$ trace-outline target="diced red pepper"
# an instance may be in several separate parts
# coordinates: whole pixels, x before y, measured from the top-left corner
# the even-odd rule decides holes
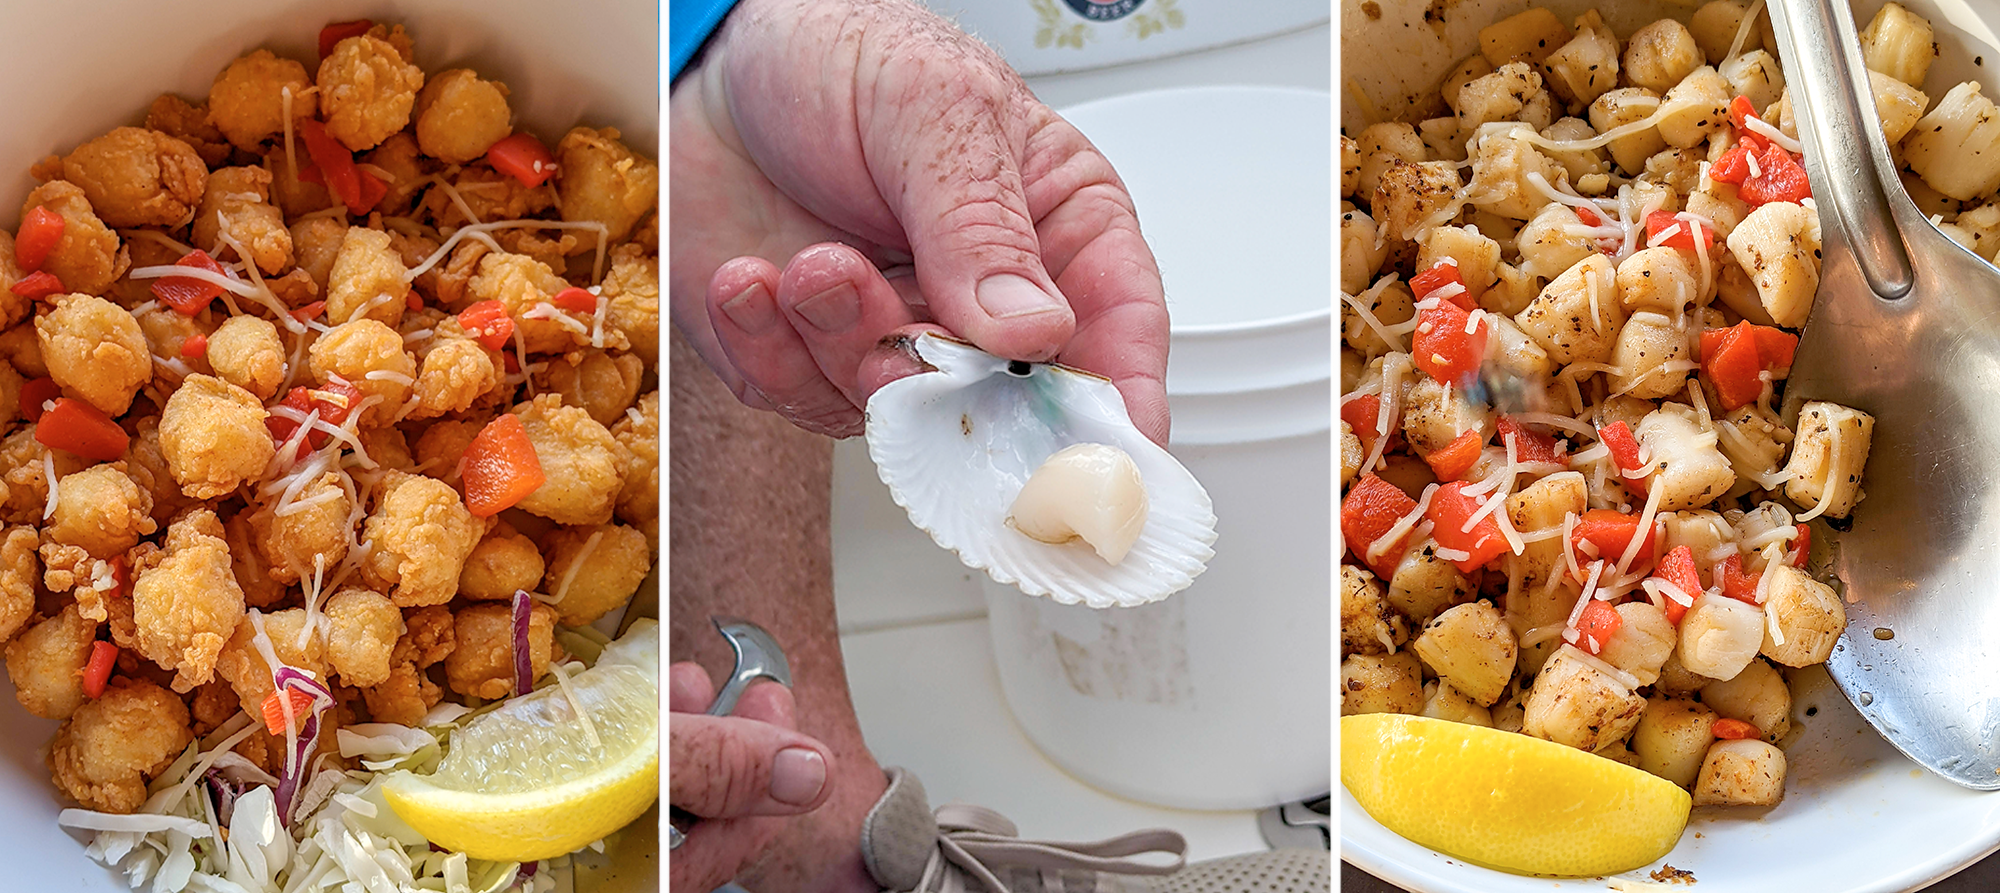
[[[20,395],[20,412],[30,422],[38,422],[43,414],[44,404],[63,395],[61,387],[50,378],[45,377],[25,380]]]
[[[106,641],[97,641],[92,643],[92,649],[83,672],[82,683],[82,691],[88,698],[95,699],[102,696],[108,685],[109,678],[114,669],[120,649],[113,643]]]
[[[206,335],[198,333],[184,339],[180,345],[179,352],[182,357],[192,359],[202,358],[206,355],[208,346],[208,339]]]
[[[1612,605],[1597,598],[1592,598],[1586,604],[1578,620],[1578,647],[1593,655],[1600,655],[1604,647],[1623,626],[1622,617]]]
[[[1418,301],[1426,299],[1434,292],[1454,285],[1458,287],[1457,293],[1445,299],[1468,311],[1476,309],[1477,305],[1465,284],[1456,262],[1446,258],[1412,277],[1409,283]]]
[[[422,297],[415,289],[411,289],[406,294],[406,308],[411,312],[416,312],[421,311],[424,305]]]
[[[332,53],[339,42],[347,38],[363,35],[373,27],[373,21],[366,19],[354,20],[356,21],[330,23],[324,27],[319,34],[318,41],[319,57],[322,61]]]
[[[1750,604],[1756,604],[1756,590],[1762,573],[1751,574],[1744,571],[1740,554],[1732,554],[1722,562],[1720,583],[1723,595]]]
[[[1476,375],[1482,362],[1491,328],[1482,318],[1469,334],[1467,331],[1470,314],[1466,309],[1448,301],[1442,301],[1422,312],[1413,339],[1412,362],[1437,382],[1458,385]]]
[[[313,388],[298,386],[293,388],[279,405],[305,414],[318,410],[320,419],[335,427],[341,425],[363,398],[362,391],[350,384],[335,381]],[[266,425],[279,447],[292,438],[300,426],[301,422],[274,414],[266,417]],[[314,430],[307,435],[306,445],[311,449],[320,449],[331,437],[324,431]]]
[[[482,428],[469,445],[464,455],[461,475],[467,507],[475,517],[489,517],[513,506],[540,487],[546,479],[537,454],[518,415],[502,414]]]
[[[325,300],[317,300],[290,311],[292,317],[302,322],[314,319],[324,312],[326,305]]]
[[[1730,101],[1727,113],[1731,123],[1739,130],[1747,130],[1747,119],[1760,117],[1757,113],[1752,103],[1746,96],[1738,95]]]
[[[1574,526],[1570,539],[1570,547],[1577,555],[1577,563],[1581,566],[1600,558],[1608,562],[1617,562],[1629,547],[1635,536],[1640,536],[1640,516],[1606,509],[1586,511]],[[1640,547],[1634,558],[1634,564],[1642,564],[1654,557],[1656,546],[1656,528],[1650,527],[1643,531]],[[1597,554],[1593,556],[1581,549],[1581,544],[1587,541],[1592,544]]]
[[[1720,718],[1715,720],[1711,728],[1712,733],[1717,739],[1732,740],[1743,740],[1761,738],[1763,734],[1755,725],[1746,721],[1730,718]]]
[[[1808,563],[1811,546],[1811,528],[1805,524],[1795,524],[1796,535],[1792,548],[1794,553],[1791,563],[1794,567],[1802,568]]]
[[[520,130],[491,145],[486,155],[487,162],[496,170],[513,177],[530,189],[540,186],[556,173],[557,168],[554,156],[549,149],[531,134]]]
[[[1748,157],[1754,148],[1746,143],[1740,142],[1723,153],[1708,169],[1708,178],[1716,182],[1741,185],[1749,176]]]
[[[184,315],[192,316],[199,313],[224,292],[224,287],[204,280],[178,276],[168,276],[156,279],[150,289],[156,298]],[[197,249],[177,261],[175,265],[204,270],[222,276],[224,268],[204,251]]]
[[[289,728],[285,713],[284,699],[288,698],[291,704],[292,722],[301,724],[309,715],[315,699],[312,694],[295,687],[288,687],[281,689],[275,689],[266,696],[261,705],[261,712],[268,731],[274,736],[283,737]]]
[[[1758,326],[1746,321],[1725,329],[1709,329],[1702,332],[1700,349],[1703,372],[1716,391],[1725,410],[1733,410],[1755,401],[1761,394],[1763,385],[1760,372],[1790,367],[1798,341],[1797,336],[1772,327]]]
[[[1647,245],[1655,245],[1653,240],[1668,229],[1678,227],[1678,231],[1656,244],[1660,246],[1689,250],[1697,250],[1697,243],[1704,246],[1713,246],[1713,231],[1701,223],[1681,219],[1673,212],[1658,209],[1648,215],[1646,219]]]
[[[1455,481],[1463,477],[1480,459],[1485,444],[1476,430],[1467,430],[1444,448],[1435,451],[1424,457],[1440,481]]]
[[[504,304],[496,300],[487,300],[472,304],[458,314],[458,321],[480,344],[490,350],[503,350],[513,335],[515,324]],[[1347,416],[1343,406],[1343,419]]]
[[[1341,419],[1348,423],[1361,443],[1364,456],[1372,455],[1377,438],[1381,435],[1377,427],[1381,404],[1380,396],[1365,395],[1345,402],[1341,407]],[[1393,415],[1388,422],[1390,442],[1385,451],[1395,448],[1399,440],[1400,420]],[[508,329],[511,334],[511,320]]]
[[[48,448],[63,450],[93,461],[111,461],[123,457],[129,445],[129,435],[104,412],[87,403],[67,397],[58,397],[36,423],[34,439]]]
[[[1806,170],[1793,155],[1782,147],[1773,143],[1757,156],[1758,174],[1745,180],[1739,189],[1738,196],[1753,207],[1772,202],[1800,202],[1812,195]]]
[[[363,184],[364,180],[373,180],[372,176],[365,175],[356,165],[351,152],[325,129],[324,124],[316,120],[306,119],[299,122],[298,132],[312,160],[330,193],[353,213],[366,213],[373,205]],[[374,193],[374,199],[379,200],[385,189],[380,193]]]
[[[60,242],[66,226],[66,221],[62,216],[42,206],[36,206],[25,213],[22,224],[15,239],[15,257],[18,264],[23,270],[34,271],[40,269],[49,254]]]
[[[1698,598],[1703,592],[1700,582],[1698,568],[1695,564],[1690,546],[1680,545],[1671,550],[1656,564],[1653,577],[1671,584],[1691,599]],[[1662,609],[1669,621],[1677,625],[1692,605],[1683,604],[1668,595],[1663,601]]]
[[[1590,208],[1581,206],[1574,206],[1570,208],[1584,225],[1594,227],[1603,225],[1603,218]]]
[[[1620,420],[1598,428],[1599,437],[1609,451],[1615,467],[1619,470],[1621,482],[1635,493],[1645,496],[1649,487],[1648,468],[1639,460],[1640,446],[1626,422]]]
[[[1433,495],[1426,515],[1434,524],[1432,535],[1440,547],[1467,553],[1469,557],[1451,562],[1463,572],[1468,573],[1489,563],[1510,548],[1493,513],[1488,513],[1468,530],[1464,529],[1467,522],[1483,505],[1479,499],[1462,493],[1468,484],[1464,482],[1453,482],[1441,486]]]
[[[568,287],[557,293],[551,300],[552,304],[562,310],[581,313],[594,313],[597,307],[598,297],[585,289],[578,287]]]
[[[1408,539],[1408,534],[1387,547],[1382,556],[1372,561],[1367,558],[1371,546],[1384,536],[1395,523],[1415,509],[1417,502],[1403,491],[1371,472],[1365,473],[1349,487],[1340,504],[1340,530],[1348,548],[1382,579],[1390,578],[1401,558]]]
[[[23,277],[9,289],[16,295],[39,301],[64,292],[65,287],[58,277],[46,271],[38,271]]]
[[[1504,447],[1511,436],[1514,443],[1514,453],[1517,460],[1524,463],[1562,463],[1566,461],[1565,452],[1552,435],[1540,433],[1527,428],[1508,416],[1503,415],[1497,421],[1497,440]]]

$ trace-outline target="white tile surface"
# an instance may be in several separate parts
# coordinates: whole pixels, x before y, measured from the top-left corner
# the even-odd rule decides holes
[[[1266,849],[1252,811],[1202,812],[1167,809],[1118,798],[1076,782],[1041,755],[1020,731],[1002,702],[983,618],[845,635],[843,645],[850,684],[864,736],[879,763],[907,767],[922,780],[933,806],[956,800],[991,807],[1015,822],[1024,838],[1069,841],[1096,840],[1144,828],[1165,827],[1180,831],[1190,842],[1190,860]]]

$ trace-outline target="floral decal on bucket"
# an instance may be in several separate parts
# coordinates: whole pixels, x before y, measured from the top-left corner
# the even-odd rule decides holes
[[[1059,0],[1028,0],[1038,19],[1035,41],[1036,48],[1065,47],[1080,49],[1097,35],[1091,24],[1129,18],[1126,30],[1138,40],[1169,29],[1184,27],[1186,16],[1177,6],[1177,0],[1153,0],[1151,9],[1140,11],[1150,0]]]

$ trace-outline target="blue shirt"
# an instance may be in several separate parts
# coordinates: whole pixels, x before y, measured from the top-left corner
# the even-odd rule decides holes
[[[736,0],[669,0],[670,79],[677,79],[687,64],[693,59],[707,39],[735,5]]]

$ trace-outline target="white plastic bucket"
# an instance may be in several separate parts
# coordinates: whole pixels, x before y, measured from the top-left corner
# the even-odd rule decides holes
[[[1260,0],[1251,4],[1238,0],[921,0],[996,48],[1019,73],[1032,76],[1089,69],[1179,54],[1270,36],[1329,22],[1331,7],[1322,0]]]
[[[1241,810],[1322,794],[1330,789],[1331,417],[1330,95],[1311,91],[1240,88],[1202,88],[1117,97],[1064,111],[1120,169],[1160,263],[1176,319],[1168,387],[1174,418],[1172,450],[1209,489],[1219,519],[1216,557],[1192,588],[1153,605],[1103,611],[1063,605],[988,583],[986,591],[993,648],[1005,699],[1024,732],[1052,761],[1090,785],[1133,799],[1182,808]]]

